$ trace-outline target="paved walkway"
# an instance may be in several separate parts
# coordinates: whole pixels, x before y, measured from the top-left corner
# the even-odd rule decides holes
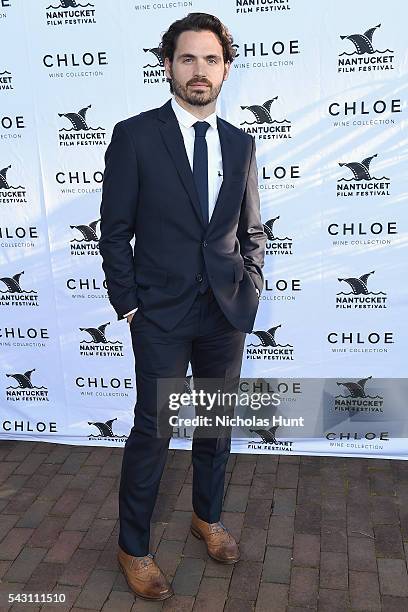
[[[170,451],[154,516],[152,549],[161,568],[172,581],[176,595],[162,604],[135,599],[118,569],[116,559],[118,524],[117,499],[122,449],[84,447],[0,440],[0,610],[59,611],[101,610],[105,612],[151,611],[198,612],[327,612],[360,611],[408,612],[408,463],[401,461],[288,456],[232,455],[229,459],[223,520],[240,542],[242,559],[236,566],[223,566],[208,558],[203,543],[189,534],[191,503],[191,453],[186,451]],[[66,604],[7,604],[8,593],[65,593]]]

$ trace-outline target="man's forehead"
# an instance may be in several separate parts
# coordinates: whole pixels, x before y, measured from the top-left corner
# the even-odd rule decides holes
[[[194,51],[207,55],[211,53],[218,54],[222,54],[222,46],[216,35],[210,31],[187,31],[181,33],[178,38],[176,48],[177,54],[186,53],[194,53]]]

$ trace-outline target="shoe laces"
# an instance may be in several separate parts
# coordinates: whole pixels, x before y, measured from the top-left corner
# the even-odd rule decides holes
[[[140,565],[141,567],[146,568],[150,566],[152,562],[153,558],[153,554],[149,553],[147,553],[149,554],[142,558]],[[137,557],[133,557],[131,561],[131,569],[135,560]]]
[[[224,532],[228,533],[228,531],[224,524],[220,521],[218,523],[210,524],[210,529],[211,533],[218,533],[222,531],[226,531]]]

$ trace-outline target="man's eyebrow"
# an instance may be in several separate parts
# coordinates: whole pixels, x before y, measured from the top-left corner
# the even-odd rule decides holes
[[[183,59],[184,58],[193,58],[198,57],[193,54],[189,53],[182,53],[184,54],[180,54],[178,57]],[[213,59],[213,58],[217,59],[221,58],[221,55],[215,54],[210,54],[205,56],[206,59],[210,59],[209,58]]]

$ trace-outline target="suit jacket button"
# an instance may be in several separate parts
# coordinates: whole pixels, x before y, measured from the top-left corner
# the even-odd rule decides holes
[[[206,247],[208,245],[207,241],[204,240],[202,244],[203,247]]]
[[[198,273],[195,278],[196,278],[197,282],[201,283],[203,279],[203,277],[201,273]]]

